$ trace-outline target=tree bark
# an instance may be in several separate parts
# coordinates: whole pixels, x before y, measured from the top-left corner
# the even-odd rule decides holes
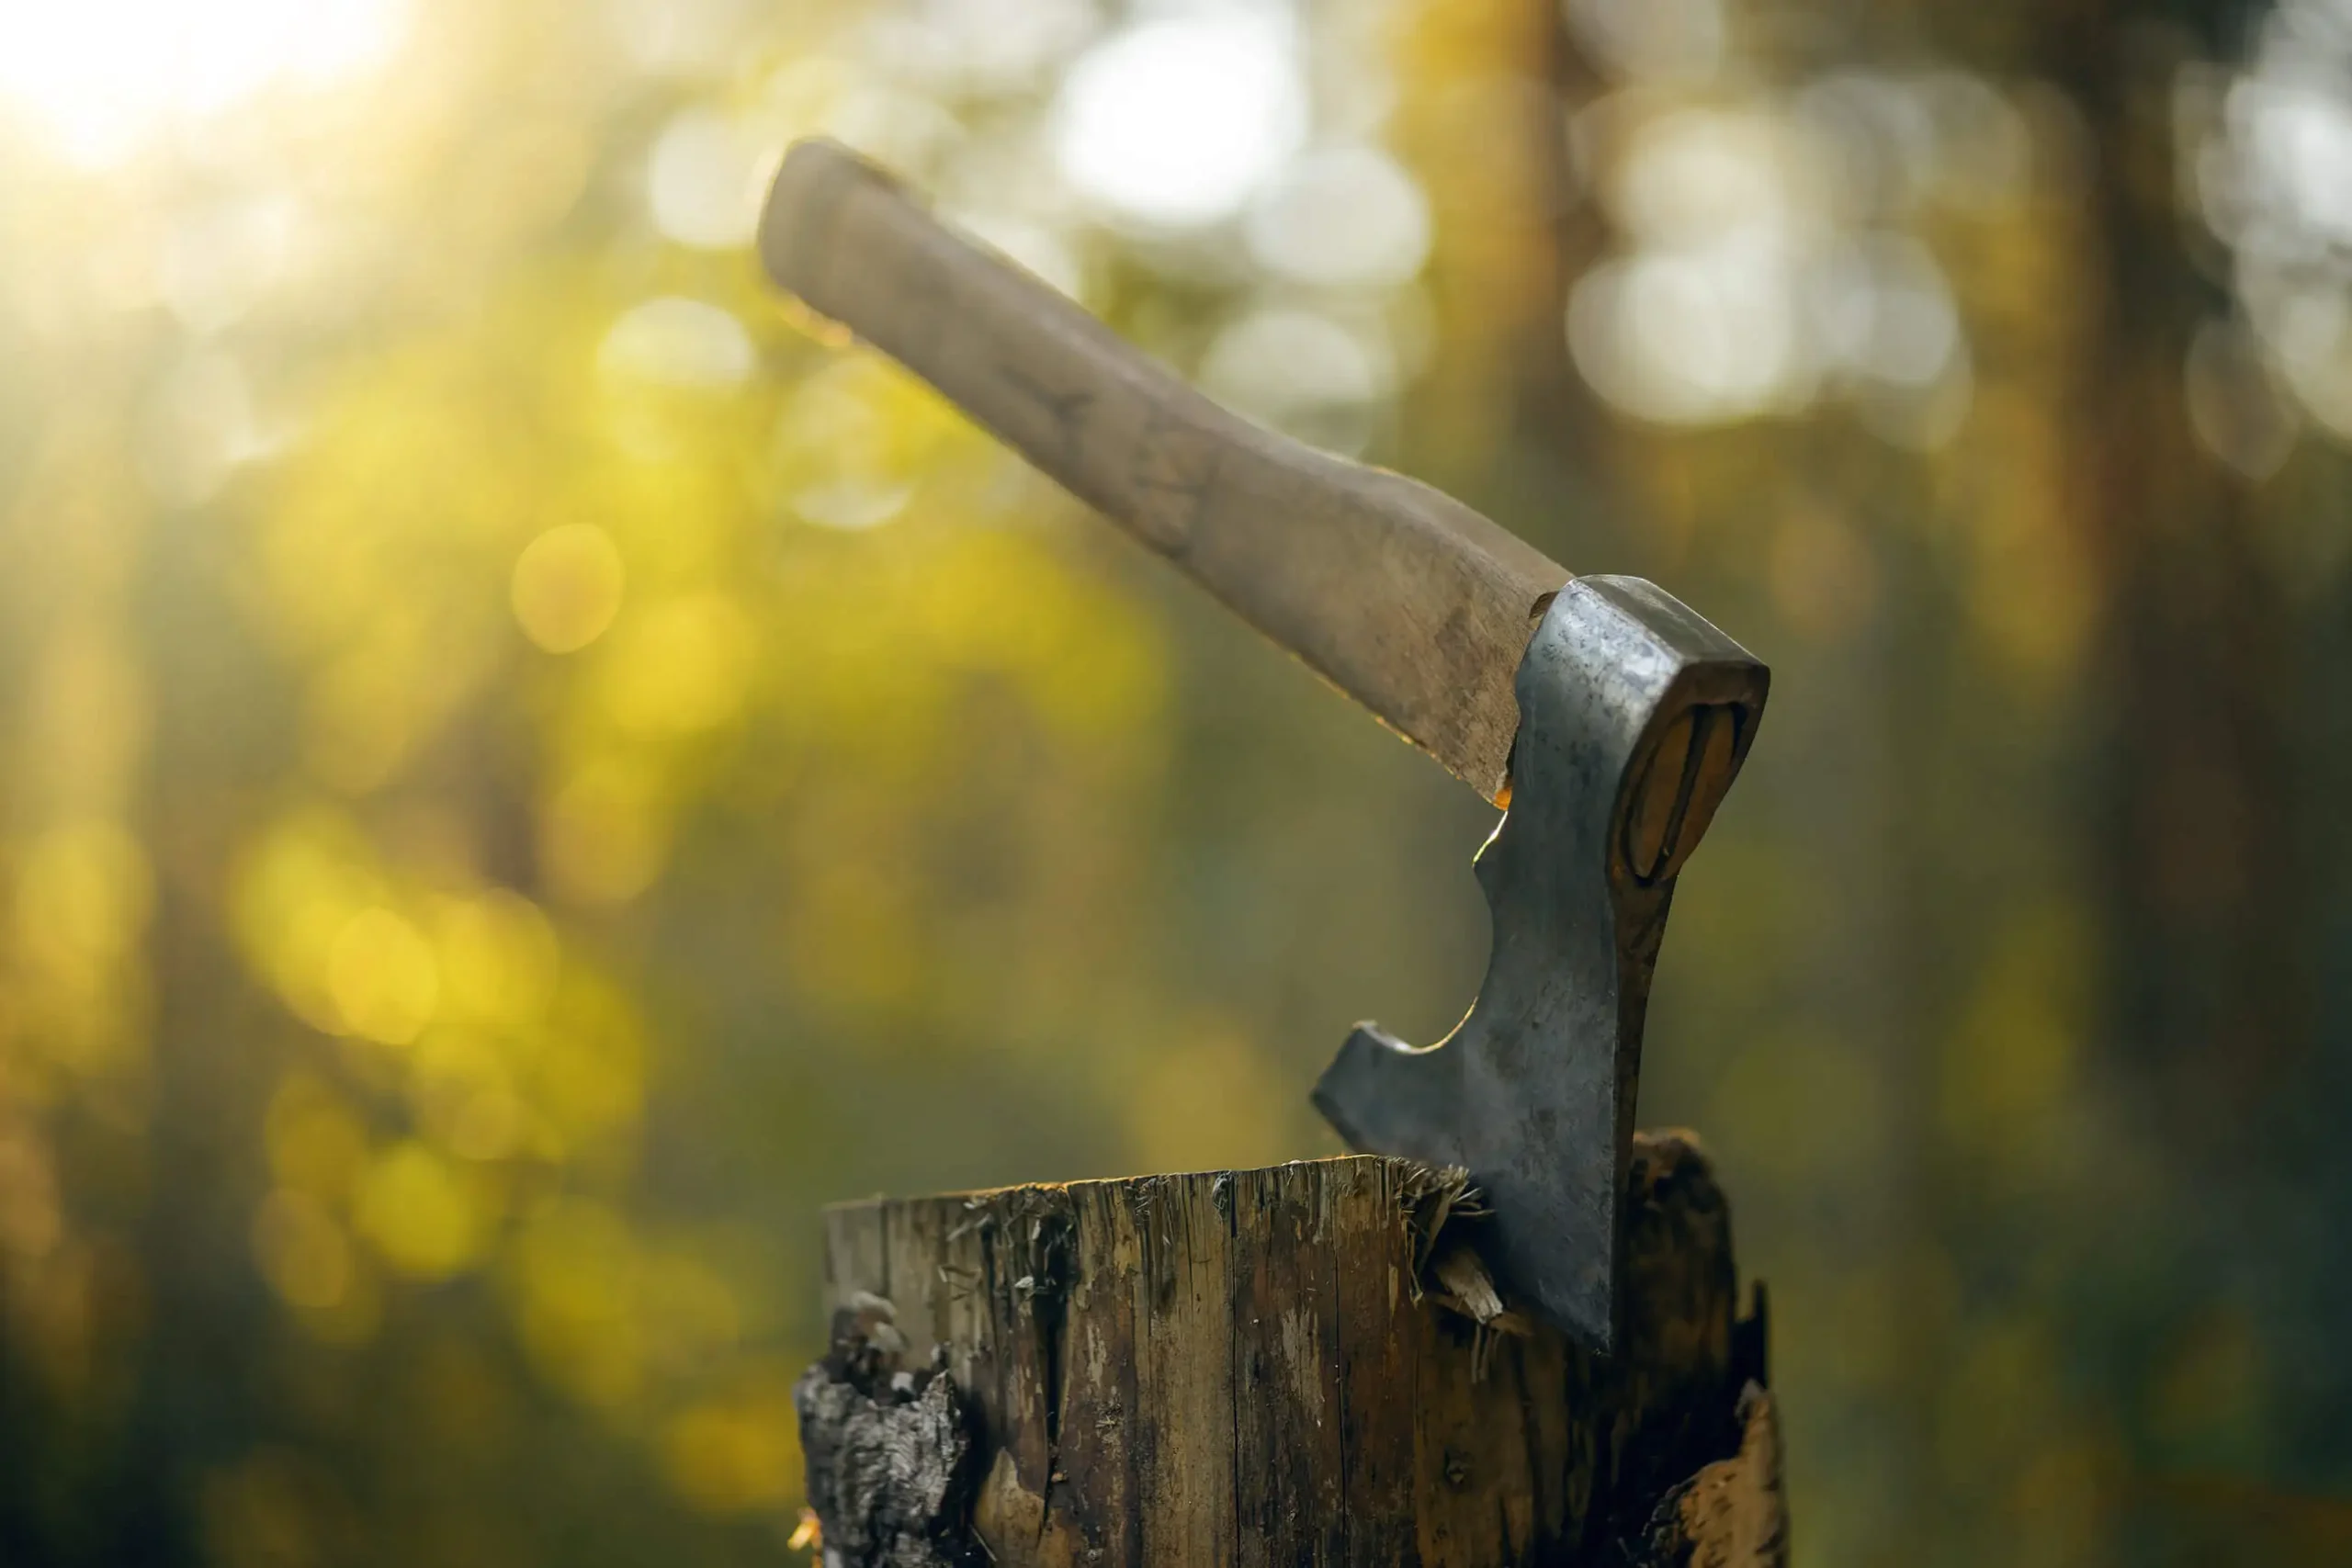
[[[1740,1319],[1725,1201],[1693,1141],[1669,1134],[1640,1138],[1630,1172],[1624,1353],[1594,1358],[1507,1304],[1478,1258],[1479,1206],[1461,1176],[1389,1158],[1355,1156],[1279,1167],[843,1205],[827,1212],[827,1283],[835,1343],[797,1389],[812,1500],[831,1568],[1170,1564],[1489,1565],[1535,1563],[1780,1568],[1788,1550],[1772,1401],[1766,1390],[1762,1298]]]

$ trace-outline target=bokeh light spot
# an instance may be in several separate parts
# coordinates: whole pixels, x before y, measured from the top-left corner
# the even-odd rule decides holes
[[[1736,253],[1647,254],[1595,267],[1575,288],[1568,315],[1569,340],[1577,363],[1595,389],[1627,412],[1663,423],[1696,423],[1740,418],[1762,411],[1781,392],[1796,366],[1793,312],[1785,284],[1770,270]]]
[[[605,632],[619,611],[625,592],[626,570],[618,550],[605,531],[591,523],[563,525],[540,534],[526,546],[515,561],[511,586],[511,600],[517,621],[532,642],[550,653],[570,653],[590,645]]]
[[[717,389],[742,382],[752,371],[756,354],[741,322],[729,312],[703,301],[673,296],[645,301],[624,313],[608,332],[599,349],[599,367],[616,378],[694,389]]]
[[[1734,244],[1784,247],[1800,242],[1822,222],[1814,171],[1803,147],[1770,116],[1756,112],[1692,108],[1666,113],[1642,124],[1607,192],[1611,207],[1631,235],[1647,246],[1693,248]]]
[[[1061,62],[1099,25],[1093,0],[920,0],[902,19],[886,15],[877,19],[882,46],[901,69],[934,86],[944,96],[1015,93],[1031,87],[1044,71]]]
[[[478,1161],[497,1160],[515,1151],[523,1143],[527,1125],[526,1109],[514,1094],[497,1089],[487,1089],[467,1097],[451,1119],[446,1134],[449,1150],[463,1158]]]
[[[900,422],[891,418],[894,372],[869,355],[847,356],[805,381],[795,392],[777,419],[772,456],[791,507],[801,519],[826,527],[853,531],[876,527],[900,515],[915,492],[894,449]]]
[[[655,143],[648,167],[648,193],[654,221],[663,233],[682,243],[707,249],[730,249],[746,245],[752,237],[764,189],[781,155],[780,146],[714,109],[687,108],[671,120]]]
[[[1297,147],[1306,128],[1305,96],[1289,30],[1282,18],[1262,13],[1233,10],[1149,21],[1115,34],[1086,53],[1070,71],[1058,107],[1056,147],[1060,164],[1072,184],[1118,215],[1152,225],[1185,229],[1230,218]]]
[[[412,1142],[397,1145],[370,1166],[357,1191],[357,1212],[360,1226],[387,1261],[401,1271],[426,1280],[446,1277],[471,1260],[477,1250],[481,1223],[473,1197],[453,1168],[424,1145]]]
[[[478,897],[450,901],[443,909],[436,934],[447,1010],[453,1015],[495,1023],[522,1024],[540,1017],[553,994],[560,959],[559,942],[546,917],[530,901],[504,889],[492,889]]]
[[[338,1200],[346,1192],[368,1157],[368,1136],[355,1112],[327,1086],[306,1072],[289,1075],[274,1091],[264,1119],[264,1138],[271,1171],[280,1185],[323,1201]]]
[[[1616,74],[1639,81],[1704,79],[1719,68],[1724,52],[1726,30],[1721,0],[1566,0],[1564,9],[1567,22],[1583,46]]]
[[[1201,366],[1201,385],[1227,406],[1328,450],[1351,454],[1363,448],[1372,434],[1372,410],[1393,378],[1393,367],[1376,346],[1328,316],[1304,310],[1279,308],[1253,312],[1226,327],[1214,341]]]
[[[633,615],[625,649],[607,667],[609,709],[621,726],[631,730],[689,733],[712,728],[734,716],[741,705],[758,649],[748,615],[724,595],[707,593],[677,597]]]
[[[642,1334],[634,1311],[639,1266],[636,1245],[625,1223],[608,1208],[577,1198],[555,1201],[529,1215],[512,1258],[526,1349],[551,1380],[588,1404],[609,1407],[624,1404],[637,1393],[644,1372]]]
[[[1250,213],[1246,234],[1252,257],[1278,276],[1316,286],[1380,288],[1406,283],[1422,268],[1431,241],[1430,214],[1420,186],[1396,161],[1376,148],[1359,145],[1325,149],[1301,158],[1270,188]]]
[[[673,1417],[662,1433],[662,1458],[671,1483],[690,1505],[709,1514],[729,1515],[775,1506],[786,1500],[800,1465],[796,1417],[788,1394],[780,1389],[749,1398],[699,1402]]]
[[[285,1302],[298,1308],[321,1311],[336,1306],[350,1287],[354,1271],[350,1247],[340,1226],[323,1205],[304,1192],[279,1190],[264,1201],[254,1221],[252,1238],[255,1258],[266,1280]]]
[[[136,839],[112,821],[85,821],[52,829],[33,840],[19,870],[16,896],[17,930],[25,953],[50,974],[63,980],[94,979],[125,955],[145,929],[153,900],[152,878],[145,852]]]
[[[2207,322],[2192,341],[2185,367],[2184,389],[2192,428],[2206,448],[2248,479],[2261,480],[2278,470],[2293,450],[2301,421],[2265,358],[2259,341],[2241,323]]]
[[[624,903],[644,890],[660,872],[668,852],[667,823],[652,783],[642,769],[614,759],[586,765],[560,789],[541,818],[540,849],[557,886],[574,898],[590,905]]]
[[[431,948],[410,922],[390,909],[376,906],[347,920],[328,952],[327,989],[347,1033],[393,1046],[413,1043],[434,1015],[439,994],[439,972]]]

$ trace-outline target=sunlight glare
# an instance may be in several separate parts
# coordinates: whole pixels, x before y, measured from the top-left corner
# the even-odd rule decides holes
[[[1057,152],[1064,172],[1077,187],[1123,216],[1161,228],[1189,228],[1219,222],[1237,212],[1299,145],[1306,128],[1306,95],[1289,29],[1278,17],[1238,11],[1159,19],[1133,27],[1095,46],[1071,71],[1058,107]]]
[[[119,163],[178,119],[216,114],[281,82],[317,88],[349,77],[390,55],[407,23],[405,0],[216,0],[200,6],[167,0],[0,0],[0,103],[26,118],[69,160],[92,167]]]

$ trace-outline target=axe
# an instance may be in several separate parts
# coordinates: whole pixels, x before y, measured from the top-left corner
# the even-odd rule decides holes
[[[1768,669],[1694,612],[1645,580],[1575,577],[1502,527],[1428,486],[1308,448],[1220,409],[1038,278],[939,222],[891,178],[837,144],[808,140],[789,150],[765,205],[757,243],[775,281],[912,370],[1072,493],[1185,571],[1236,613],[1506,812],[1474,864],[1492,914],[1492,956],[1474,1006],[1445,1041],[1414,1048],[1367,1023],[1355,1027],[1313,1093],[1321,1112],[1354,1149],[1466,1168],[1492,1209],[1487,1255],[1505,1286],[1600,1351],[1611,1349],[1619,1316],[1620,1224],[1647,996],[1676,877],[1742,765],[1768,696]]]

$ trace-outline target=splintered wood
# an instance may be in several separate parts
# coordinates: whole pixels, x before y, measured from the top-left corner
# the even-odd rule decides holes
[[[827,1284],[836,1344],[798,1390],[828,1564],[870,1568],[989,1562],[1002,1565],[1461,1565],[1542,1563],[1771,1568],[1785,1562],[1786,1538],[1759,1314],[1736,1322],[1728,1217],[1721,1193],[1693,1144],[1670,1135],[1639,1140],[1632,1170],[1624,1354],[1593,1359],[1505,1302],[1477,1258],[1478,1207],[1459,1179],[1401,1160],[1356,1156],[1290,1166],[844,1205],[827,1212]],[[950,1390],[957,1426],[940,1424]]]

